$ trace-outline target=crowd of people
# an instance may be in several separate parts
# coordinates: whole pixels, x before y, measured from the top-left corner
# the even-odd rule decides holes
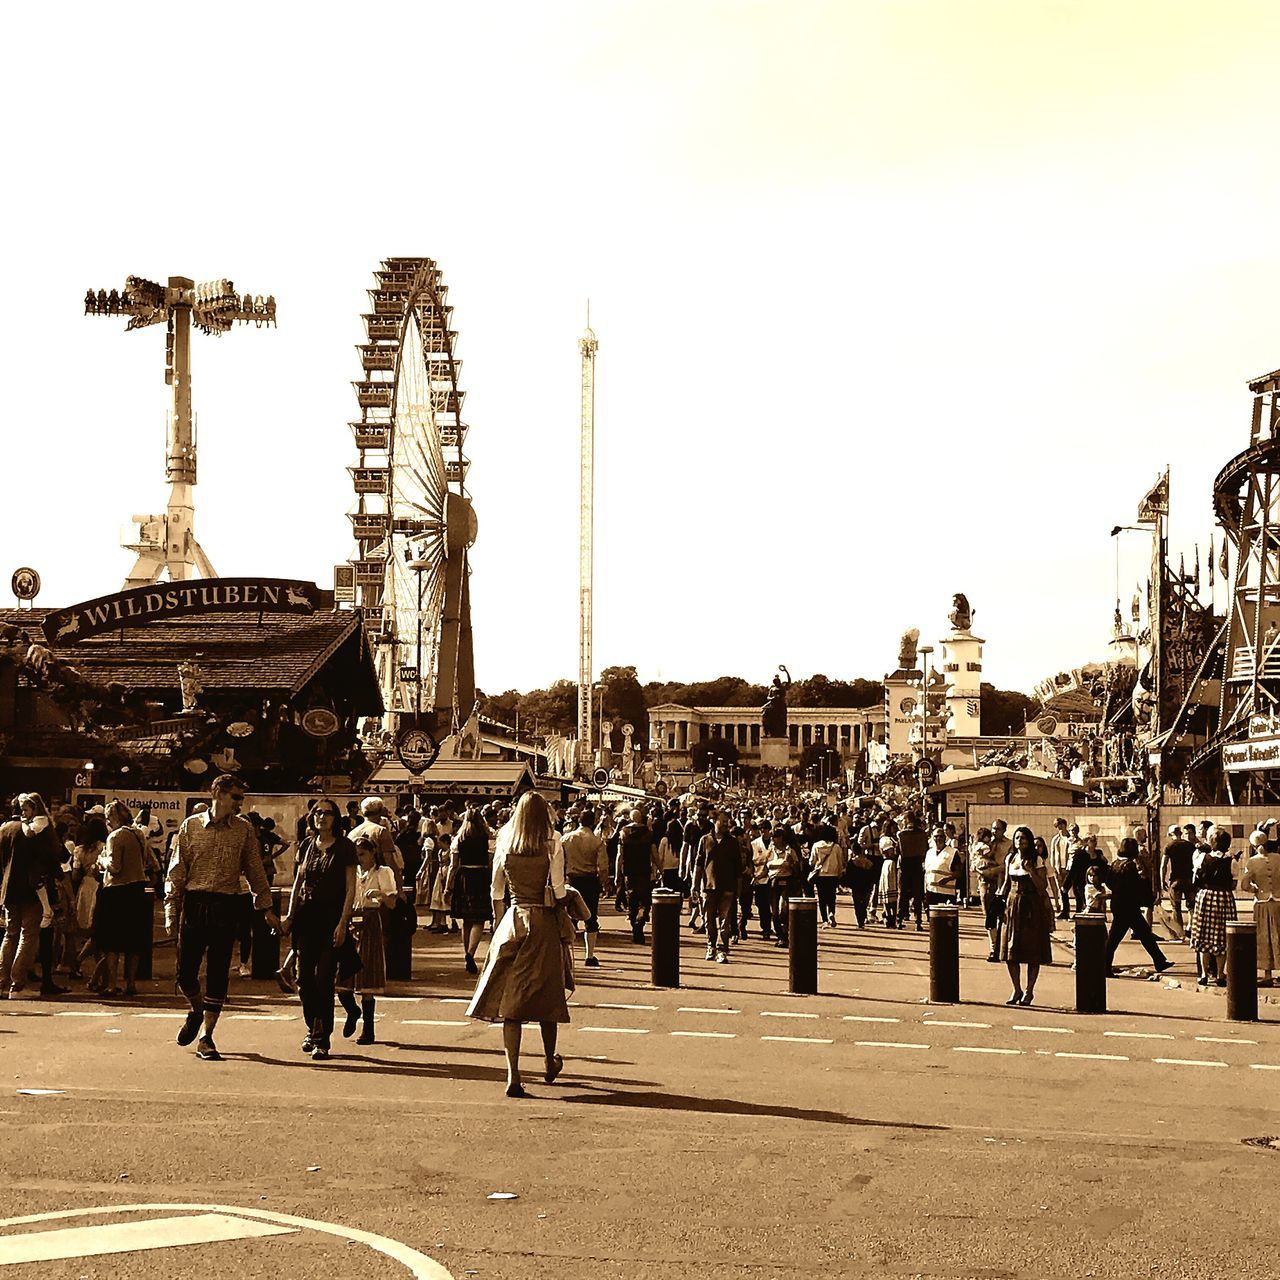
[[[135,994],[138,959],[151,942],[151,884],[163,892],[166,925],[177,943],[176,981],[190,1008],[176,1039],[209,1061],[221,1058],[214,1041],[237,942],[245,977],[257,912],[290,943],[276,978],[284,992],[297,992],[304,1023],[303,1052],[320,1061],[330,1055],[336,1004],[343,1012],[342,1035],[364,1045],[376,1043],[376,1011],[396,941],[419,928],[458,936],[462,969],[478,978],[470,1015],[503,1022],[510,1094],[524,1096],[518,1060],[521,1023],[540,1023],[549,1081],[559,1072],[555,1029],[568,1019],[565,991],[572,989],[578,946],[586,969],[599,967],[600,903],[609,900],[625,915],[633,944],[644,944],[656,886],[680,894],[688,927],[706,936],[706,961],[722,965],[750,938],[786,947],[791,899],[813,896],[821,926],[925,930],[926,912],[942,903],[979,905],[990,942],[988,961],[1007,965],[1012,987],[1008,1003],[1032,1004],[1040,968],[1052,962],[1052,933],[1075,910],[1109,915],[1108,974],[1120,942],[1130,933],[1146,948],[1157,973],[1173,965],[1159,943],[1187,943],[1195,952],[1199,985],[1225,984],[1226,923],[1236,917],[1236,895],[1253,895],[1261,985],[1270,985],[1280,961],[1280,825],[1268,819],[1234,850],[1231,833],[1209,821],[1172,827],[1158,857],[1139,826],[1108,857],[1093,834],[1060,817],[1048,839],[998,820],[968,836],[946,823],[927,828],[918,807],[868,798],[837,804],[780,799],[735,804],[695,795],[631,805],[579,802],[561,810],[530,791],[516,804],[405,806],[393,817],[379,796],[346,805],[316,795],[290,843],[255,813],[241,816],[247,793],[239,778],[224,774],[163,850],[161,825],[115,799],[86,813],[51,812],[34,792],[16,796],[13,819],[0,827],[0,889],[5,931],[0,953],[0,999],[22,994],[38,965],[41,995],[65,994],[61,973],[107,996]],[[278,855],[295,843],[293,887],[279,916],[272,890]],[[483,972],[477,958],[489,930]]]

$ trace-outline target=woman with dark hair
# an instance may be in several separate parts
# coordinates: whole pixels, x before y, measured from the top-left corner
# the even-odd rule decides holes
[[[49,927],[53,921],[52,903],[47,886],[51,867],[60,864],[62,851],[42,797],[36,793],[20,793],[17,798],[18,815],[0,829],[0,866],[4,866],[4,940],[0,948],[0,999],[23,990],[38,950],[40,929]]]
[[[488,828],[477,807],[469,807],[451,851],[446,884],[446,896],[450,903],[450,914],[454,920],[460,921],[466,971],[471,974],[479,973],[474,957],[482,939],[485,925],[493,919],[490,892],[491,873]]]
[[[771,831],[770,850],[766,865],[770,894],[770,905],[776,937],[775,946],[780,948],[787,946],[789,920],[788,899],[795,892],[797,880],[801,878],[803,865],[794,832],[779,822]]]
[[[1049,892],[1047,867],[1037,852],[1033,833],[1025,825],[1014,829],[1011,849],[1004,862],[1004,879],[999,891],[1005,902],[1005,918],[1000,950],[1001,959],[1005,961],[1013,984],[1013,992],[1006,1004],[1032,1005],[1035,986],[1041,965],[1052,962],[1050,934],[1054,911],[1053,902]],[[1025,991],[1020,980],[1020,967],[1024,963],[1027,969]]]
[[[1154,900],[1150,882],[1139,860],[1140,850],[1138,842],[1130,837],[1121,840],[1116,861],[1111,865],[1105,877],[1110,893],[1112,921],[1108,938],[1106,958],[1108,976],[1113,976],[1112,967],[1116,950],[1127,932],[1131,932],[1147,951],[1157,972],[1171,968],[1173,963],[1164,956],[1144,915],[1144,909]]]
[[[494,915],[502,914],[489,945],[485,966],[467,1010],[469,1018],[503,1023],[503,1041],[507,1067],[507,1097],[528,1097],[522,1085],[519,1062],[523,1022],[539,1022],[545,1057],[544,1081],[551,1085],[563,1068],[563,1058],[556,1052],[558,1024],[570,1022],[565,991],[564,942],[556,908],[566,898],[564,852],[545,799],[530,790],[520,797],[509,823],[498,833],[491,882]],[[502,910],[509,890],[510,906]]]
[[[334,1020],[334,1002],[339,950],[345,943],[355,900],[357,856],[352,841],[334,831],[341,814],[335,802],[323,796],[313,807],[308,820],[312,832],[301,844],[289,909],[281,924],[281,932],[291,936],[296,953],[297,983],[307,1030],[301,1049],[315,1060],[328,1059]]]
[[[1237,919],[1232,862],[1230,851],[1231,835],[1226,830],[1214,833],[1210,846],[1196,860],[1193,882],[1197,892],[1191,925],[1188,935],[1190,944],[1197,953],[1198,986],[1207,987],[1214,978],[1218,986],[1225,986],[1226,923]]]

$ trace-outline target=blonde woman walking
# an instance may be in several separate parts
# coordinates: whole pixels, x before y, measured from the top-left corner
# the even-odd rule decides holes
[[[469,1017],[492,1022],[502,1021],[507,1070],[506,1096],[519,1099],[528,1096],[522,1085],[519,1061],[523,1022],[539,1023],[545,1058],[544,1080],[550,1085],[563,1068],[563,1058],[556,1052],[558,1024],[570,1022],[565,991],[565,968],[561,930],[556,907],[566,896],[563,849],[546,802],[532,790],[519,799],[511,819],[497,835],[491,883],[494,917],[500,917],[489,946],[485,964],[467,1012]],[[510,907],[503,909],[509,891]]]

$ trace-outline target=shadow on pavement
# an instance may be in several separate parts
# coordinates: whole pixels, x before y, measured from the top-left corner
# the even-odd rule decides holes
[[[568,1103],[599,1104],[660,1110],[695,1111],[704,1113],[806,1121],[823,1124],[939,1132],[947,1131],[948,1126],[902,1121],[874,1120],[847,1115],[839,1112],[768,1104],[758,1104],[736,1099],[699,1097],[650,1091],[599,1090],[595,1092],[561,1095],[561,1100]]]

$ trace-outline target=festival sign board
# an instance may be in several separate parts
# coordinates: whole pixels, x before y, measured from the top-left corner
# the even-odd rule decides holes
[[[86,637],[186,616],[207,614],[251,612],[310,616],[319,606],[319,589],[311,582],[265,578],[219,578],[156,584],[101,597],[51,612],[42,623],[46,638],[52,643],[74,643]]]
[[[1222,749],[1222,761],[1224,770],[1231,772],[1273,770],[1280,769],[1280,737],[1252,739],[1243,743],[1224,745]]]
[[[428,770],[439,755],[440,745],[434,737],[426,728],[411,724],[401,730],[396,740],[396,750],[399,760],[409,772],[416,776]]]

